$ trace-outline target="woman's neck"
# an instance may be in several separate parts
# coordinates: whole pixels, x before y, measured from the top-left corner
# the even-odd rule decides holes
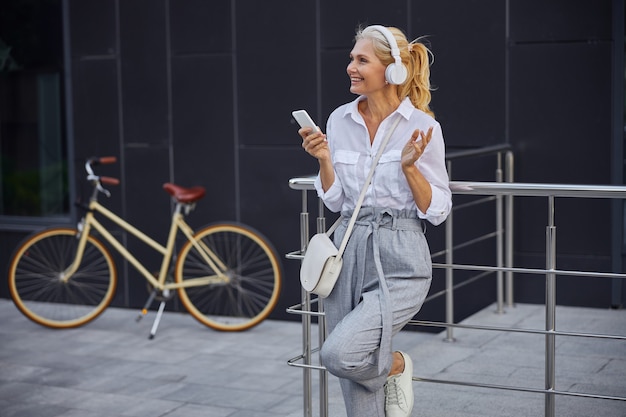
[[[368,96],[363,100],[358,103],[359,112],[363,118],[367,127],[370,139],[370,143],[373,143],[376,133],[381,122],[396,110],[400,104],[399,98],[395,94],[392,96],[379,95],[375,96]]]
[[[399,107],[400,101],[395,92],[392,94],[379,94],[368,96],[359,103],[359,111],[364,119],[368,120],[376,124],[379,124]]]

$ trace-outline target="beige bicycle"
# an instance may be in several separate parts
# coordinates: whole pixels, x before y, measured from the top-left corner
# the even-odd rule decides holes
[[[100,238],[104,239],[135,267],[148,282],[152,290],[139,318],[143,316],[155,298],[162,298],[158,313],[149,338],[153,338],[166,302],[176,291],[186,310],[200,322],[211,328],[224,331],[237,331],[251,328],[267,318],[277,303],[281,287],[281,268],[275,251],[269,242],[259,232],[245,225],[234,223],[222,223],[211,225],[194,232],[183,219],[206,193],[203,187],[186,188],[167,182],[163,187],[175,203],[167,243],[163,246],[100,204],[97,199],[100,193],[110,196],[110,192],[102,186],[120,184],[118,179],[96,175],[92,169],[97,165],[117,162],[115,157],[90,158],[86,163],[87,179],[94,187],[85,215],[76,228],[60,227],[49,228],[27,237],[16,249],[9,267],[9,288],[14,303],[25,316],[39,324],[54,328],[72,328],[88,323],[104,311],[114,296],[117,280],[116,266],[108,248],[101,243]],[[96,218],[96,214],[104,216],[151,247],[163,256],[158,275],[152,273],[129,252]],[[177,256],[173,258],[175,243],[180,230],[186,239]]]

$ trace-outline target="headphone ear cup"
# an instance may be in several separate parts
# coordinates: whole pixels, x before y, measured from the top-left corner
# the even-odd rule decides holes
[[[391,84],[395,85],[399,85],[405,82],[407,78],[408,74],[406,67],[402,64],[393,63],[388,65],[385,71],[385,76],[387,81]]]

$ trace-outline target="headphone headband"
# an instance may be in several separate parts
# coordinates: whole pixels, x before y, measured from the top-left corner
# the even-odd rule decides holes
[[[402,62],[398,45],[393,33],[387,28],[381,25],[373,25],[366,28],[365,30],[369,29],[378,31],[380,33],[384,36],[389,44],[391,50],[391,54],[394,59],[395,63],[390,64],[385,71],[386,79],[390,84],[399,85],[405,82],[407,78],[407,70]]]
[[[387,40],[390,46],[391,50],[391,54],[397,64],[401,64],[401,60],[400,53],[396,40],[394,36],[390,30],[384,26],[380,25],[373,25],[368,27],[377,31],[383,35]]]

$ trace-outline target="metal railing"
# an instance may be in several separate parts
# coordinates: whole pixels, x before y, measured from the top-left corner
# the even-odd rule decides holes
[[[454,248],[452,240],[452,219],[448,219],[450,230],[446,229],[446,263],[433,263],[433,267],[446,270],[446,322],[411,321],[409,325],[444,327],[448,330],[458,328],[539,334],[545,335],[545,389],[541,389],[422,378],[413,376],[415,381],[429,382],[538,393],[545,395],[545,417],[555,417],[555,395],[626,401],[626,397],[622,397],[556,390],[555,381],[555,336],[562,336],[626,340],[626,336],[556,331],[556,275],[615,278],[624,279],[626,274],[585,271],[560,270],[556,268],[555,198],[626,199],[626,187],[552,184],[537,184],[490,182],[468,182],[452,181],[450,185],[454,194],[485,196],[496,200],[498,224],[495,234],[497,242],[497,266],[453,264],[452,259]],[[451,319],[454,287],[452,277],[453,270],[477,271],[486,274],[496,273],[498,284],[498,304],[500,309],[503,296],[502,274],[506,274],[509,290],[506,297],[509,304],[513,306],[512,277],[514,273],[545,275],[546,285],[545,329],[523,329],[455,324]],[[512,267],[512,197],[545,197],[548,202],[548,216],[546,230],[546,269]],[[318,344],[322,345],[325,337],[323,300],[312,300],[309,294],[303,291],[301,303],[289,308],[287,312],[303,315],[303,354],[289,360],[290,365],[303,368],[304,388],[304,416],[312,415],[312,405],[311,371],[320,371],[320,416],[328,416],[327,377],[325,369],[321,364],[313,364],[312,356],[319,348],[311,348],[311,320],[314,316],[318,322]],[[303,191],[303,204],[301,236],[301,250],[287,255],[290,259],[301,259],[309,237],[306,191],[313,189],[313,178],[295,178],[290,181],[290,188]],[[317,222],[318,231],[325,231],[324,208],[320,201]],[[502,218],[502,198],[507,198],[506,223]],[[507,253],[504,260],[504,241],[501,226],[505,222]],[[318,311],[312,311],[311,306],[317,302]],[[453,340],[449,332],[448,339]]]
[[[318,344],[322,345],[326,336],[323,299],[311,299],[310,294],[302,291],[302,302],[287,309],[288,313],[302,315],[302,354],[288,361],[289,365],[303,367],[304,417],[312,417],[312,370],[319,370],[319,385],[320,417],[328,416],[327,391],[328,376],[323,365],[312,365],[312,355],[320,349],[311,347],[312,318],[316,318],[318,325]],[[503,235],[507,237],[507,260],[507,266],[512,266],[512,197],[505,197],[507,201],[506,222],[507,232],[503,234],[503,196],[496,196],[479,199],[463,205],[454,205],[453,212],[477,205],[489,203],[495,200],[497,205],[496,230],[474,238],[469,241],[454,245],[453,240],[453,217],[452,212],[445,223],[445,249],[431,254],[433,259],[444,255],[447,263],[452,263],[454,250],[473,245],[490,238],[497,238],[498,260],[497,266],[502,267]],[[513,157],[509,144],[499,144],[490,146],[452,150],[446,152],[447,173],[451,176],[453,161],[464,159],[497,155],[495,175],[496,181],[513,181]],[[308,192],[313,191],[314,177],[292,178],[289,182],[290,188],[302,191],[302,209],[300,215],[300,250],[286,254],[287,259],[302,259],[310,237],[309,226]],[[468,280],[455,285],[453,281],[453,270],[446,269],[446,286],[444,290],[430,295],[424,302],[428,303],[439,297],[445,296],[446,323],[454,325],[454,290],[492,274],[489,272],[482,272]],[[316,221],[316,232],[326,232],[326,221],[324,205],[321,200],[317,199],[318,214]],[[503,312],[502,272],[497,272],[498,292],[498,311]],[[512,273],[507,276],[508,302],[512,305],[513,292]],[[446,327],[446,340],[453,341],[453,327]],[[317,311],[310,310],[313,303],[317,305]],[[504,161],[504,172],[502,166]]]
[[[545,257],[546,261],[546,269],[505,267],[493,267],[477,265],[441,264],[433,264],[434,268],[462,270],[488,271],[545,275],[546,286],[545,303],[545,330],[494,327],[430,322],[414,320],[409,323],[413,325],[462,328],[536,334],[543,334],[545,338],[545,389],[537,389],[511,386],[469,383],[421,378],[413,378],[420,381],[539,393],[545,394],[545,417],[555,416],[555,396],[560,395],[610,400],[626,401],[626,397],[613,396],[556,390],[555,377],[556,336],[565,336],[620,340],[626,340],[626,335],[595,334],[557,331],[556,326],[556,276],[574,276],[596,278],[602,277],[624,279],[626,274],[589,271],[559,270],[556,265],[556,250],[555,199],[563,197],[573,198],[626,199],[626,187],[615,186],[511,183],[467,182],[454,182],[450,184],[454,194],[490,195],[495,196],[521,196],[544,197],[548,202]]]

